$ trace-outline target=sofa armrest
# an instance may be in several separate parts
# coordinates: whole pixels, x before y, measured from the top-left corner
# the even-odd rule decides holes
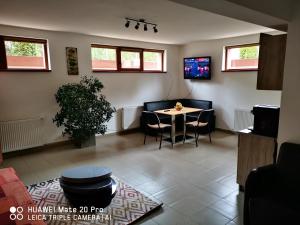
[[[272,164],[273,165],[269,165],[261,167],[260,167],[251,171],[247,178],[245,186],[244,207],[244,225],[248,225],[250,224],[249,219],[249,203],[251,198],[255,198],[263,196],[271,192],[274,187],[276,187],[278,175],[278,170],[276,165]]]
[[[258,197],[270,191],[276,182],[278,173],[277,166],[273,164],[272,165],[268,165],[266,166],[260,167],[251,171],[247,178],[245,186],[245,195],[248,194],[250,198],[251,197]]]

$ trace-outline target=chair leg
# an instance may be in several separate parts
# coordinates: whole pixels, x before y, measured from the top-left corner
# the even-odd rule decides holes
[[[162,140],[163,134],[163,132],[161,130],[160,141],[159,149],[161,149]]]
[[[209,125],[209,123],[207,127],[208,129],[209,139],[210,143],[212,143],[211,138],[211,130]]]
[[[196,147],[198,147],[198,141],[197,138],[198,140],[197,131],[197,130],[195,126],[194,129],[194,133],[195,137]]]
[[[146,136],[147,136],[145,131],[144,140],[144,146],[146,143]]]
[[[198,143],[199,133],[197,135],[196,141],[196,145],[198,148]]]
[[[172,139],[172,130],[170,130],[170,136],[172,148],[173,148],[173,144],[174,146]]]

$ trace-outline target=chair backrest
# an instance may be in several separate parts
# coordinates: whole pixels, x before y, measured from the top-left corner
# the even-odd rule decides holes
[[[152,124],[150,125],[157,124],[159,125],[160,124],[160,120],[156,113],[149,111],[143,111],[142,113],[144,118],[145,118],[146,125],[147,124]]]
[[[203,110],[199,113],[197,121],[199,122],[197,123],[208,123],[208,124],[210,123],[210,119],[211,119],[214,113],[214,109],[206,109],[208,110]]]

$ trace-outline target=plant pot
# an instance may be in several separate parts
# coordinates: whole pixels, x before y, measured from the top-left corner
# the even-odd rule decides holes
[[[97,145],[96,144],[96,138],[94,134],[92,137],[91,135],[88,139],[82,140],[75,140],[74,142],[76,147],[81,148],[89,147]]]

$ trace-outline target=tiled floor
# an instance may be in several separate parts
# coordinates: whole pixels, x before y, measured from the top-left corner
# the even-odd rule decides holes
[[[61,171],[66,168],[86,164],[91,164],[111,167],[114,174],[139,190],[153,196],[164,203],[163,209],[157,211],[143,220],[138,224],[153,225],[193,225],[197,224],[204,225],[242,225],[243,194],[239,193],[236,181],[237,147],[237,136],[215,131],[212,136],[213,143],[210,144],[207,137],[201,137],[198,149],[193,142],[175,145],[173,150],[168,142],[163,142],[162,150],[158,150],[158,142],[155,142],[155,138],[148,138],[147,145],[143,146],[143,135],[139,133],[129,134],[120,136],[112,135],[97,138],[97,147],[82,149],[75,149],[71,144],[41,151],[28,153],[24,155],[6,159],[2,167],[13,166],[25,184],[30,184],[60,176]]]

